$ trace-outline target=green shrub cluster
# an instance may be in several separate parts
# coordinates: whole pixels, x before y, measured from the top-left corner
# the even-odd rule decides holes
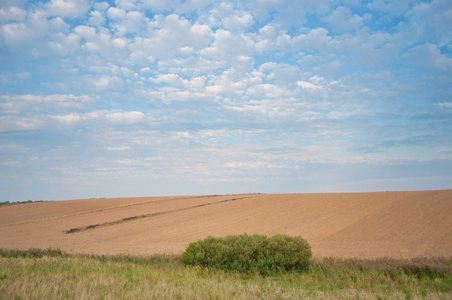
[[[232,235],[221,238],[207,237],[206,239],[189,244],[182,256],[183,262],[188,265],[195,265],[229,271],[235,271],[247,273],[259,273],[264,275],[285,272],[289,270],[295,270],[300,271],[307,270],[312,256],[311,248],[307,241],[300,237],[293,237],[285,235],[276,235],[269,238],[262,235]]]

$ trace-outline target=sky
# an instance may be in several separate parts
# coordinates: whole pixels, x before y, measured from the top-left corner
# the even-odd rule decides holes
[[[452,0],[385,0],[251,0],[247,1],[171,0],[114,0],[96,2],[91,0],[54,0],[48,1],[0,0],[0,201],[55,200],[107,197],[257,193],[359,192],[446,189],[452,188]]]

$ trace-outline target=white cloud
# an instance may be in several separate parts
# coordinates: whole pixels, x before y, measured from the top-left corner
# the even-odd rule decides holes
[[[92,83],[94,87],[98,90],[104,90],[108,88],[114,89],[118,89],[123,85],[123,81],[120,77],[116,76],[103,75],[95,79],[94,77],[94,79],[90,76],[87,77],[88,82]]]
[[[114,124],[132,124],[140,122],[144,120],[144,113],[137,111],[114,111],[101,110],[97,111],[83,113],[72,113],[64,115],[53,115],[49,117],[55,120],[64,125],[68,125],[72,126],[78,123],[94,121],[98,122],[107,121]]]
[[[269,169],[276,168],[281,169],[285,167],[284,165],[271,164],[264,162],[260,161],[256,162],[246,162],[239,161],[235,162],[226,162],[223,167],[230,168],[238,169],[242,170],[257,169]]]
[[[73,30],[75,34],[79,35],[82,38],[86,39],[87,41],[92,40],[96,37],[96,29],[93,27],[84,25],[80,25],[74,28],[76,29]]]
[[[87,95],[76,96],[71,94],[56,94],[43,96],[27,94],[28,95],[0,95],[0,97],[4,102],[0,104],[0,108],[6,113],[11,114],[15,114],[28,111],[39,111],[53,109],[51,110],[62,109],[79,109],[94,104],[97,98]]]
[[[77,35],[72,33],[68,35],[62,34],[64,33],[60,33],[55,35],[54,34],[54,39],[48,43],[49,50],[53,53],[54,53],[61,56],[65,56],[69,54],[73,54],[76,53],[80,46],[80,37]]]
[[[271,25],[265,25],[265,26],[259,29],[260,37],[268,39],[272,39],[276,37],[277,33],[277,31],[275,27]]]
[[[176,0],[168,0],[164,1],[158,0],[142,0],[142,2],[145,8],[148,8],[153,10],[154,11],[161,12],[169,10],[178,6],[177,3],[179,2]]]
[[[110,7],[107,12],[109,17],[109,18],[114,19],[122,19],[126,17],[126,11],[123,9],[115,7]]]
[[[452,74],[452,59],[445,55],[441,53],[437,46],[429,43],[427,43],[422,45],[416,46],[405,53],[401,57],[409,64],[420,68],[431,69],[437,72],[448,74]]]
[[[37,116],[26,117],[8,116],[0,116],[0,132],[18,131],[35,130],[41,129],[45,127],[45,119],[41,116],[37,115]]]
[[[243,58],[248,58],[254,53],[254,41],[248,37],[242,34],[235,34],[229,31],[222,29],[218,29],[215,33],[215,40],[210,47],[203,49],[199,52],[201,56],[206,58],[218,64],[219,67],[234,66],[239,66],[243,64]]]
[[[122,146],[120,147],[107,147],[107,150],[110,151],[121,151],[130,150],[133,148],[129,146]]]
[[[311,11],[314,6],[322,6],[322,3],[327,1],[316,1],[315,4],[311,1],[272,0],[254,0],[252,1],[247,1],[246,6],[251,9],[255,18],[261,22],[266,21],[268,22],[270,18],[273,18],[273,22],[280,26],[303,25],[306,21],[305,13]]]
[[[235,95],[241,95],[244,91],[246,85],[245,83],[240,81],[236,82],[224,75],[223,75],[219,77],[211,80],[212,81],[212,85],[207,85],[205,88],[206,93],[210,94],[219,95]]]
[[[294,95],[293,91],[278,85],[267,83],[263,83],[265,84],[259,84],[252,86],[247,89],[247,95],[248,95],[252,98],[256,97],[260,99],[274,99],[289,98]]]
[[[142,112],[134,111],[131,111],[127,112],[115,112],[109,113],[106,115],[106,119],[114,123],[135,123],[140,122],[144,120],[144,115]]]
[[[125,40],[121,37],[117,38],[113,38],[109,31],[104,30],[100,30],[100,32],[96,33],[96,29],[87,27],[83,28],[76,27],[76,33],[80,34],[81,37],[85,39],[85,43],[80,47],[84,50],[86,50],[91,53],[108,54],[113,58],[114,57],[113,52],[124,52],[126,44]]]
[[[223,24],[226,29],[233,31],[243,31],[249,27],[254,23],[253,17],[249,14],[247,13],[240,16],[238,15],[229,16],[223,19]]]
[[[300,122],[307,120],[312,113],[312,108],[305,103],[295,98],[291,97],[290,91],[282,90],[277,87],[272,89],[268,90],[264,96],[270,99],[258,100],[252,100],[243,105],[225,105],[225,109],[232,112],[237,113],[239,118],[248,118],[251,120],[258,120],[266,122],[278,122],[283,119],[288,123],[295,121]]]
[[[15,53],[23,53],[25,54],[24,58],[32,56],[31,57],[35,58],[48,55],[47,46],[49,41],[53,40],[53,37],[68,33],[70,29],[70,25],[65,22],[62,17],[58,16],[54,17],[49,17],[42,11],[36,10],[38,11],[27,11],[27,17],[21,22],[9,23],[0,25],[0,37],[3,39],[7,46],[15,50]]]
[[[452,35],[449,30],[438,30],[443,29],[450,28],[450,21],[452,17],[452,3],[447,0],[435,0],[430,2],[424,2],[416,3],[411,10],[406,13],[409,23],[407,29],[406,27],[408,37],[413,39],[412,43],[418,43],[422,41],[427,41],[431,43],[437,43],[441,46],[452,43]]]
[[[141,68],[140,71],[142,73],[148,73],[153,71],[148,67],[143,67],[145,68]]]
[[[441,102],[443,103],[438,103],[437,105],[439,108],[444,110],[448,112],[452,112],[452,102]]]
[[[293,43],[295,47],[303,49],[311,49],[322,50],[327,49],[329,43],[331,39],[328,35],[328,31],[324,28],[316,28],[311,30],[307,33],[298,35],[293,38]]]
[[[9,6],[11,7],[6,7],[0,8],[0,22],[4,23],[5,22],[11,22],[11,21],[20,23],[24,21],[27,14],[27,12],[19,7],[13,6]]]
[[[151,90],[146,93],[147,96],[156,101],[160,101],[166,103],[170,103],[173,101],[203,101],[209,97],[209,93],[206,93],[205,84],[205,77],[192,77],[190,81],[182,78],[175,74],[160,74],[153,78],[149,78],[150,81],[163,86]]]
[[[280,36],[276,36],[278,35],[276,28],[272,25],[266,25],[259,29],[259,34],[256,39],[255,48],[258,53],[262,53],[266,51],[272,51],[279,50],[277,51],[286,50],[288,44],[290,44],[291,38],[284,32],[280,32]]]
[[[419,2],[416,0],[401,0],[397,1],[383,0],[375,0],[368,6],[372,9],[383,12],[398,16],[403,14],[407,12],[414,3]]]
[[[183,2],[181,1],[180,0],[176,7],[176,11],[180,13],[189,13],[193,11],[200,10],[212,3],[211,0],[187,0]]]
[[[139,33],[144,25],[150,21],[149,19],[145,17],[143,13],[138,11],[131,11],[127,12],[123,9],[118,8],[114,7],[110,7],[108,10],[108,15],[110,19],[115,20],[111,26],[115,28],[116,32],[120,37],[126,34],[130,34]]]
[[[52,16],[59,16],[63,17],[74,18],[79,17],[85,14],[89,10],[90,5],[88,0],[52,0],[47,3],[45,8],[47,13]]]
[[[136,159],[121,159],[114,161],[119,164],[128,165],[133,165],[140,164],[140,160]]]
[[[104,17],[103,13],[102,13],[98,11],[94,11],[90,12],[90,14],[91,16],[88,22],[89,25],[94,26],[99,26],[103,25],[105,21],[105,17]]]
[[[33,40],[34,38],[33,32],[30,32],[25,24],[21,23],[13,23],[0,26],[0,32],[1,36],[8,45],[15,46],[20,46],[25,43],[28,43],[29,40]]]
[[[165,83],[169,85],[180,87],[185,87],[188,83],[188,81],[183,79],[177,75],[175,74],[164,74],[162,75],[158,75],[157,78],[153,79],[152,80],[157,83]]]
[[[319,85],[314,84],[310,82],[304,81],[297,81],[297,85],[305,89],[313,89],[311,90],[323,89],[323,87]]]
[[[69,114],[60,116],[53,116],[52,118],[65,125],[73,125],[73,124],[78,122],[82,119],[80,115],[81,114],[74,113]]]
[[[227,192],[235,192],[237,185],[255,182],[257,188],[270,186],[265,178],[284,178],[278,182],[295,189],[312,173],[318,182],[334,177],[339,166],[350,173],[349,165],[372,164],[381,169],[405,156],[421,157],[444,157],[450,150],[450,87],[452,38],[449,29],[451,6],[448,0],[418,1],[373,1],[370,6],[354,0],[338,3],[328,0],[311,1],[275,0],[227,1],[189,0],[185,1],[119,0],[104,2],[60,0],[38,2],[4,0],[0,9],[0,46],[3,50],[0,77],[0,131],[4,132],[2,144],[26,146],[28,158],[51,157],[51,160],[21,159],[29,163],[27,179],[46,178],[58,187],[69,180],[108,190],[114,180],[144,178],[141,192],[161,178],[183,182],[180,192],[193,185],[215,188],[228,182]],[[27,131],[27,142],[14,131]],[[5,161],[21,161],[7,153]],[[310,168],[310,164],[323,164],[321,169]],[[203,189],[193,188],[193,193],[203,193]],[[166,193],[177,192],[167,186]],[[71,161],[77,161],[77,166],[70,166]],[[78,134],[66,134],[70,129]]]
[[[189,47],[195,50],[199,49],[208,45],[213,38],[213,34],[208,26],[197,24],[192,25],[185,19],[173,14],[165,17],[159,15],[155,16],[150,25],[146,37],[136,36],[128,48],[132,51],[131,56],[139,59],[145,62],[152,62],[155,57],[165,59],[180,53],[178,50],[185,47]]]
[[[97,2],[94,4],[94,8],[97,10],[101,11],[106,10],[109,6],[110,5],[106,2]]]
[[[206,25],[197,24],[193,24],[190,29],[188,38],[193,42],[189,45],[195,49],[199,49],[203,48],[207,46],[213,41],[214,35],[210,27]]]
[[[24,81],[28,80],[31,76],[30,72],[21,72],[17,73],[5,72],[1,72],[0,70],[0,84],[11,84],[20,81]]]
[[[370,14],[366,14],[362,17],[352,13],[349,7],[340,6],[334,10],[331,14],[324,18],[325,21],[329,23],[331,27],[334,31],[345,32],[352,32],[360,28],[364,25],[365,20],[371,18]]]
[[[199,135],[202,137],[226,137],[234,134],[241,133],[241,131],[240,130],[236,131],[226,131],[225,129],[221,129],[217,130],[207,129],[208,130],[203,130],[199,131]]]

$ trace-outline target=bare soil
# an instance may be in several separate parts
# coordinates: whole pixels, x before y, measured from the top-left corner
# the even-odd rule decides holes
[[[315,257],[335,256],[340,257],[374,258],[381,257],[407,258],[431,256],[452,257],[452,190],[431,191],[354,193],[282,194],[254,194],[211,196],[117,198],[107,199],[91,199],[30,203],[0,207],[0,248],[18,249],[41,248],[59,248],[66,252],[96,254],[143,254],[180,253],[192,242],[211,236],[217,237],[241,233],[270,235],[283,234],[303,237],[310,243]]]

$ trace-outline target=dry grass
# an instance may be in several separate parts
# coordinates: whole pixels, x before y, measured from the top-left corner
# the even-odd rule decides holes
[[[316,260],[308,272],[286,274],[275,276],[265,276],[214,271],[205,268],[184,266],[177,256],[155,256],[151,257],[119,256],[95,256],[56,254],[52,252],[48,255],[35,250],[27,256],[25,252],[12,256],[10,251],[3,251],[0,257],[0,299],[202,299],[450,299],[452,295],[452,272],[450,259],[423,259],[421,265],[436,269],[444,266],[443,273],[409,273],[398,267],[417,262],[388,259],[373,260],[329,259]]]

